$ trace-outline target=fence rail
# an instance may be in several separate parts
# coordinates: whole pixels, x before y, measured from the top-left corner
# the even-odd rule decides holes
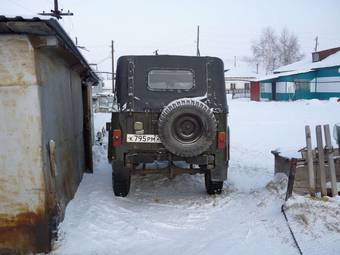
[[[226,89],[226,94],[232,94],[232,98],[234,99],[239,98],[250,98],[250,90],[248,89]]]

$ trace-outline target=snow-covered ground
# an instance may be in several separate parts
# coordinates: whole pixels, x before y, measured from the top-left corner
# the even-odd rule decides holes
[[[59,230],[59,237],[52,254],[214,254],[298,254],[290,233],[280,209],[284,198],[286,179],[279,176],[273,177],[273,167],[274,161],[270,151],[278,147],[295,150],[304,146],[304,127],[307,123],[313,127],[318,124],[333,124],[340,121],[340,103],[333,101],[321,101],[315,100],[291,102],[250,102],[244,99],[229,100],[230,113],[229,120],[231,132],[231,158],[229,172],[229,178],[225,183],[225,189],[221,196],[209,196],[205,193],[203,176],[178,175],[173,181],[158,175],[133,178],[130,194],[125,198],[114,197],[111,184],[111,168],[106,159],[107,144],[94,146],[94,157],[95,171],[93,175],[86,174],[74,198],[67,207],[65,219]],[[340,254],[340,199],[314,200],[307,197],[295,196],[287,203],[287,214],[294,232],[304,254]],[[110,118],[110,114],[95,114],[95,130],[101,129]]]

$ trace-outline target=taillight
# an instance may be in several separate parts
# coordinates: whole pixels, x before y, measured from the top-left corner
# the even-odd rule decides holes
[[[115,129],[114,131],[113,129],[113,134],[111,135],[113,135],[112,139],[113,141],[113,146],[115,147],[120,146],[122,142],[121,131],[120,129]]]
[[[226,137],[226,133],[224,132],[218,132],[217,137],[217,148],[222,150],[226,148],[225,147],[226,143],[225,144]]]

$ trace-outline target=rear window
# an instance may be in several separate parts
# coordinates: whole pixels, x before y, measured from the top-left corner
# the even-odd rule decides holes
[[[161,69],[163,70],[152,70],[148,72],[148,88],[152,90],[188,90],[194,87],[194,75],[192,71],[188,70],[167,70]]]

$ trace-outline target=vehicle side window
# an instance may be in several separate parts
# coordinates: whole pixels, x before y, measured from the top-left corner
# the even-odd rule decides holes
[[[151,90],[188,90],[194,87],[194,75],[192,71],[188,70],[179,70],[161,69],[156,70],[152,70],[148,72],[147,83],[148,81],[148,88]]]

